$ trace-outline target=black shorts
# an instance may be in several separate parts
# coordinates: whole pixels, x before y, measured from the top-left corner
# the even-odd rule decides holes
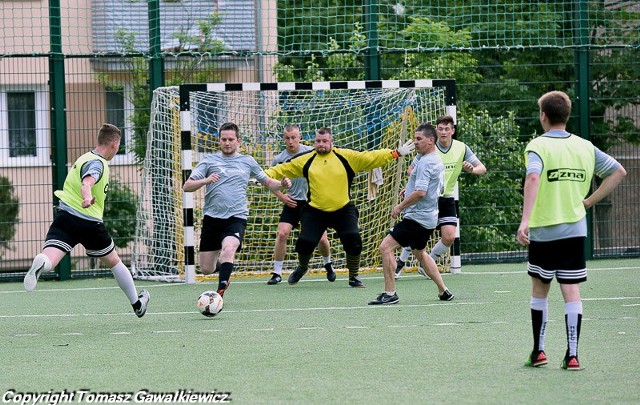
[[[45,239],[44,247],[52,247],[68,253],[78,244],[82,244],[86,251],[87,256],[94,257],[102,257],[107,255],[115,249],[114,243],[103,222],[89,220],[75,216],[64,210],[57,209],[54,220],[49,229]]]
[[[455,199],[452,197],[440,197],[438,200],[438,220],[437,229],[444,225],[450,225],[457,226],[457,212],[455,203]]]
[[[389,232],[389,233],[403,248],[408,246],[412,249],[416,249],[420,250],[425,248],[429,239],[433,233],[435,229],[426,229],[417,222],[410,219],[404,218],[393,226]]]
[[[540,279],[545,284],[550,283],[555,275],[558,282],[562,284],[575,284],[583,282],[587,280],[587,275],[585,255],[585,237],[569,238],[542,242],[530,241],[529,248],[528,274],[532,277]]]
[[[299,239],[311,242],[315,245],[319,242],[324,232],[329,228],[334,229],[339,237],[343,235],[355,234],[359,234],[358,222],[359,214],[357,209],[353,203],[349,202],[346,206],[335,211],[331,212],[322,211],[311,206],[307,205],[301,214],[301,229]]]
[[[284,205],[280,216],[279,222],[291,224],[293,228],[297,227],[300,222],[301,217],[301,213],[304,207],[308,204],[306,200],[295,200],[297,204],[295,208]]]
[[[205,215],[203,219],[200,241],[200,252],[211,251],[217,251],[222,249],[222,242],[225,237],[232,236],[237,238],[240,242],[237,252],[241,250],[245,230],[247,222],[246,219],[244,219],[233,217],[223,219],[219,218],[215,218]]]

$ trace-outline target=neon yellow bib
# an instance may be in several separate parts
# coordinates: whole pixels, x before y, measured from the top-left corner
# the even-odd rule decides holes
[[[452,139],[452,142],[448,151],[444,153],[438,148],[436,148],[443,161],[445,169],[445,187],[443,195],[449,197],[453,196],[455,185],[460,174],[461,173],[466,149],[465,144],[459,141]]]
[[[581,219],[587,214],[583,204],[583,200],[589,192],[595,164],[595,149],[591,143],[575,135],[571,135],[567,138],[555,138],[544,136],[540,136],[532,140],[527,146],[525,152],[525,162],[528,158],[528,152],[534,152],[539,155],[543,163],[543,170],[540,176],[540,181],[538,193],[529,221],[529,227],[539,227],[555,225],[563,223],[574,223]]]
[[[94,153],[88,152],[78,158],[67,175],[62,190],[57,190],[54,194],[62,201],[74,209],[82,213],[102,220],[104,211],[104,205],[109,185],[109,170],[108,161]],[[81,175],[82,167],[88,162],[93,160],[100,160],[103,164],[103,172],[100,180],[96,182],[92,188],[92,195],[96,197],[95,203],[87,208],[82,208],[82,199],[81,190],[82,182]]]

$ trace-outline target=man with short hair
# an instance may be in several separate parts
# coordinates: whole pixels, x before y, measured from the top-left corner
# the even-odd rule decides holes
[[[437,138],[435,128],[429,124],[421,124],[415,131],[414,143],[416,151],[422,156],[410,174],[402,201],[392,209],[391,216],[396,219],[404,210],[404,216],[402,220],[394,225],[382,242],[380,248],[385,284],[385,289],[377,298],[369,302],[369,305],[385,305],[394,304],[399,301],[395,288],[394,255],[395,249],[401,246],[409,247],[428,275],[437,285],[439,292],[438,296],[440,300],[449,301],[454,298],[453,294],[448,290],[440,274],[435,261],[424,251],[427,243],[437,224],[438,216],[438,199],[444,187],[444,165],[436,150],[435,142]]]
[[[129,300],[136,315],[140,317],[145,315],[150,294],[144,289],[137,293],[132,274],[116,252],[114,242],[104,224],[103,217],[110,177],[109,162],[119,150],[121,137],[121,130],[112,124],[103,124],[99,130],[95,149],[82,155],[77,159],[67,175],[62,190],[58,190],[54,193],[60,200],[54,220],[48,231],[42,252],[35,257],[31,266],[24,278],[24,288],[28,291],[34,290],[41,274],[50,271],[55,268],[66,254],[71,252],[77,244],[82,244],[88,256],[99,258],[102,263],[110,269],[117,283]]]
[[[565,302],[565,318],[567,338],[567,348],[561,367],[566,370],[580,370],[578,348],[583,310],[580,294],[580,283],[587,281],[585,253],[585,241],[587,234],[586,211],[611,193],[626,175],[625,169],[612,157],[601,151],[590,142],[566,131],[566,126],[571,113],[571,101],[565,93],[558,91],[550,91],[538,99],[540,114],[539,118],[545,133],[529,142],[525,149],[526,171],[522,218],[517,233],[517,240],[522,245],[528,245],[528,273],[532,281],[531,302],[531,313],[533,337],[533,349],[525,362],[525,366],[536,367],[546,365],[548,361],[544,349],[544,341],[548,316],[548,296],[551,281],[556,278]],[[594,174],[604,179],[599,187],[589,195]]]
[[[275,285],[281,282],[283,264],[286,254],[287,241],[291,232],[299,223],[302,210],[307,204],[307,198],[308,186],[303,176],[291,180],[292,184],[286,193],[275,191],[274,193],[283,204],[278,226],[274,250],[274,259],[272,277],[268,280],[267,285]],[[295,125],[286,125],[283,134],[285,149],[273,158],[272,166],[285,162],[300,154],[313,150],[313,147],[301,144],[301,135],[299,127]],[[336,274],[332,267],[330,255],[330,245],[326,231],[319,240],[318,250],[323,257],[327,280],[334,283]]]
[[[365,286],[358,277],[362,244],[358,223],[358,211],[350,196],[350,190],[353,179],[358,172],[367,171],[384,165],[393,159],[409,154],[414,150],[413,142],[409,141],[395,150],[385,149],[370,151],[359,151],[334,147],[332,131],[323,126],[316,131],[314,150],[296,157],[287,162],[267,169],[265,173],[274,178],[295,177],[304,177],[308,184],[308,204],[301,213],[301,231],[295,246],[298,257],[298,267],[289,275],[288,284],[296,284],[308,270],[308,265],[314,250],[327,228],[333,228],[341,241],[346,255],[346,263],[349,273],[349,283],[351,287],[361,288]]]
[[[248,211],[246,192],[249,180],[252,177],[272,191],[279,191],[290,186],[292,182],[285,177],[280,181],[273,180],[267,176],[253,157],[238,152],[241,141],[238,125],[231,123],[224,123],[219,130],[219,139],[220,151],[206,155],[196,166],[183,186],[184,192],[193,192],[204,186],[205,190],[202,232],[201,232],[199,257],[200,271],[204,274],[220,273],[217,292],[223,297],[230,283],[230,278],[234,267],[235,253],[240,250],[247,222]]]
[[[455,131],[455,123],[453,117],[446,115],[436,119],[436,129],[439,136],[435,147],[444,162],[445,170],[445,189],[438,202],[439,212],[437,229],[439,229],[441,238],[433,247],[429,254],[436,261],[448,252],[455,239],[455,233],[457,226],[457,214],[454,196],[455,185],[462,171],[479,176],[486,174],[486,168],[471,149],[464,143],[453,138]],[[398,258],[394,277],[399,278],[411,251],[405,247]],[[411,171],[421,157],[419,153],[412,163],[409,170]],[[428,276],[419,265],[418,272],[426,277]]]

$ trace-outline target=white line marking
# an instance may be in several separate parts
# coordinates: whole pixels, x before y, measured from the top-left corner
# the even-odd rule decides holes
[[[322,330],[325,328],[319,327],[300,327],[296,329],[303,330]]]
[[[94,287],[49,289],[45,288],[38,289],[32,292],[28,292],[23,289],[8,291],[0,291],[0,294],[28,293],[32,294],[42,292],[62,292],[92,290],[101,290],[120,289],[117,285],[109,287]],[[461,277],[467,275],[479,276],[486,275],[503,275],[507,274],[514,275],[526,275],[526,263],[517,263],[513,266],[520,266],[521,269],[510,271],[497,271],[493,272],[483,271],[479,272],[467,271],[458,274],[444,273],[443,276]],[[608,271],[639,270],[640,266],[632,266],[628,267],[613,267],[593,268],[587,267],[587,271]],[[161,283],[159,284],[144,285],[144,288],[169,288],[175,286],[184,286],[184,283]],[[263,284],[265,280],[249,280],[235,279],[233,284]],[[326,282],[325,278],[318,277],[316,278],[303,279],[298,283],[313,282]],[[378,280],[383,279],[383,275],[377,276],[370,275],[361,277],[362,280]],[[198,285],[217,285],[217,281],[198,281]],[[423,279],[424,277],[420,275],[406,274],[401,278],[418,278]],[[349,279],[340,277],[336,281],[346,281]],[[318,271],[318,275],[322,274]]]
[[[74,332],[70,332],[68,333],[63,333],[62,336],[81,336],[84,334],[82,333]]]
[[[419,326],[417,325],[390,325],[387,327],[392,328],[414,328]]]
[[[273,328],[264,328],[260,329],[252,329],[252,331],[272,331],[275,329]]]
[[[218,329],[205,329],[207,330],[203,330],[203,332],[222,332],[222,330]]]
[[[39,334],[37,333],[24,333],[20,334],[16,334],[12,336],[19,337],[30,337],[39,336]]]
[[[457,323],[437,323],[439,324],[434,324],[434,326],[458,326],[461,324]]]
[[[505,293],[511,293],[512,291],[505,290],[503,291],[494,291],[494,293],[502,294]]]

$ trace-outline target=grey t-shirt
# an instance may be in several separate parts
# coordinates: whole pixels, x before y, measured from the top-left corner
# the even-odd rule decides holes
[[[220,179],[214,183],[205,186],[205,203],[203,209],[203,214],[214,218],[223,218],[236,217],[246,219],[249,212],[247,204],[246,192],[249,180],[252,176],[263,185],[269,178],[252,156],[237,153],[230,157],[223,156],[221,152],[217,152],[205,156],[192,171],[190,178],[196,180],[201,180],[215,173],[220,174]]]
[[[405,190],[405,198],[416,190],[425,191],[426,195],[415,204],[405,209],[405,217],[417,222],[426,229],[433,229],[436,227],[438,218],[438,200],[444,189],[444,165],[442,160],[436,151],[423,155],[417,161],[409,178]]]

